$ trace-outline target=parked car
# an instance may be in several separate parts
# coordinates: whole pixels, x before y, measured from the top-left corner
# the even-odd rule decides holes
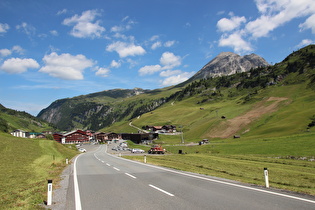
[[[144,153],[145,151],[144,150],[135,148],[136,149],[132,149],[131,152],[134,153]]]
[[[81,152],[86,152],[86,149],[82,148],[77,149]]]

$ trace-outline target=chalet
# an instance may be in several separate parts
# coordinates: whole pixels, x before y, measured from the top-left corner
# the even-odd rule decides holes
[[[55,140],[60,143],[65,144],[72,144],[85,143],[90,141],[90,136],[85,133],[87,132],[80,130],[76,130],[68,133],[63,134],[57,133],[53,134],[54,140]]]
[[[177,132],[176,131],[176,126],[172,125],[165,125],[163,126],[162,127],[162,131],[166,132],[167,133]]]
[[[29,132],[28,134],[28,138],[46,138],[46,136],[42,133],[33,132]]]
[[[147,125],[142,127],[143,129],[151,131],[157,133],[169,133],[176,132],[176,126],[172,125],[156,126],[151,126]]]
[[[114,140],[118,140],[122,139],[122,135],[121,134],[113,133],[112,133],[96,132],[94,135],[94,139],[100,142],[105,142]]]
[[[121,134],[123,140],[130,140],[135,143],[137,144],[141,144],[152,143],[152,141],[158,138],[158,133],[138,133],[134,134],[128,133],[125,133]]]

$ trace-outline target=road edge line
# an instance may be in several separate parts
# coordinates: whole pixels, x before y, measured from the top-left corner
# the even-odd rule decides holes
[[[75,209],[77,210],[81,210],[82,208],[81,204],[80,195],[79,189],[77,176],[76,163],[77,160],[80,155],[78,156],[77,156],[74,162],[74,175],[73,173],[74,179],[74,186],[75,202]]]

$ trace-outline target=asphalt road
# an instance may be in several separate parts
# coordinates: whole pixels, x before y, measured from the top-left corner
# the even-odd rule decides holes
[[[249,209],[253,209],[257,210],[262,209],[300,209],[315,209],[315,199],[311,196],[304,196],[296,194],[247,185],[232,181],[213,177],[178,171],[168,169],[131,161],[117,156],[119,155],[106,153],[107,149],[107,145],[97,146],[87,147],[87,152],[78,156],[74,164],[73,175],[69,180],[66,209],[91,209],[95,210],[102,209],[169,209],[218,209],[222,210],[227,209],[240,210]]]

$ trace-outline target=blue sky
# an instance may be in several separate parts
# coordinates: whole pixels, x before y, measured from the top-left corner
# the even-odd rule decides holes
[[[34,115],[57,99],[72,97],[100,91],[118,88],[129,89],[137,87],[145,89],[156,89],[180,83],[191,77],[207,63],[221,52],[231,51],[243,55],[253,53],[260,55],[272,64],[280,62],[293,51],[315,42],[315,0],[309,0],[162,0],[92,0],[86,1],[68,0],[64,1],[32,0],[0,0],[0,103],[9,108],[28,112]]]

